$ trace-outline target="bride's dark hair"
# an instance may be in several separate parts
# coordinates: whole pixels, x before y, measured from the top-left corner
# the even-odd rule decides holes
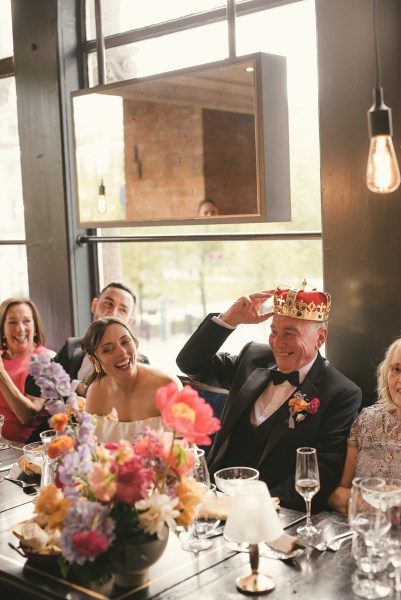
[[[105,332],[108,327],[113,324],[118,324],[123,326],[127,331],[134,342],[137,348],[139,344],[139,341],[132,329],[123,321],[116,317],[102,317],[92,322],[87,331],[84,337],[82,344],[84,350],[91,359],[93,365],[93,369],[85,381],[85,385],[89,386],[93,381],[100,380],[105,374],[99,359],[96,355],[96,351]]]

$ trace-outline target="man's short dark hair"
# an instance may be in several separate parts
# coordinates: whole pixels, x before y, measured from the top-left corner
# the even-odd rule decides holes
[[[130,294],[133,299],[134,303],[134,307],[135,306],[137,302],[137,298],[136,294],[133,289],[129,286],[123,283],[119,282],[110,282],[102,289],[99,295],[99,296],[103,294],[107,289],[111,288],[115,288],[120,289]]]

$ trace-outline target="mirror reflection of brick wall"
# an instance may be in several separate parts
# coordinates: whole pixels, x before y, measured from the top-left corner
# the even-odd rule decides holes
[[[204,109],[203,114],[203,137],[204,159],[205,197],[213,199],[219,208],[220,214],[248,214],[257,212],[257,187],[256,164],[255,129],[254,115]]]
[[[257,194],[254,116],[249,115],[204,109],[194,105],[124,100],[124,111],[126,194],[126,219],[148,219],[180,217],[187,218],[197,217],[198,203],[206,197],[214,199],[221,214],[255,213],[257,209]]]

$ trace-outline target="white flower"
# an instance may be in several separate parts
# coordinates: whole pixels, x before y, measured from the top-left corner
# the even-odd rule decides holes
[[[179,515],[179,511],[173,508],[178,504],[178,498],[171,498],[166,494],[159,494],[156,490],[150,498],[140,500],[135,503],[135,508],[140,511],[146,511],[138,513],[138,519],[142,527],[146,533],[153,534],[157,533],[158,539],[163,539],[166,537],[168,530],[165,525],[174,532],[176,528],[176,524],[175,520]]]
[[[296,418],[296,421],[299,422],[304,420],[305,419],[305,415],[303,414],[298,414]]]

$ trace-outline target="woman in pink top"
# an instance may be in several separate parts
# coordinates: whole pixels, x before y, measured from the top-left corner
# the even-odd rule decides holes
[[[43,399],[24,395],[24,386],[28,373],[27,369],[31,355],[46,351],[53,357],[55,353],[44,346],[45,339],[43,325],[36,307],[30,299],[24,298],[9,298],[0,305],[0,330],[1,342],[0,365],[0,412],[5,418],[2,434],[5,439],[20,442],[25,442],[41,420],[36,420],[43,407]]]

